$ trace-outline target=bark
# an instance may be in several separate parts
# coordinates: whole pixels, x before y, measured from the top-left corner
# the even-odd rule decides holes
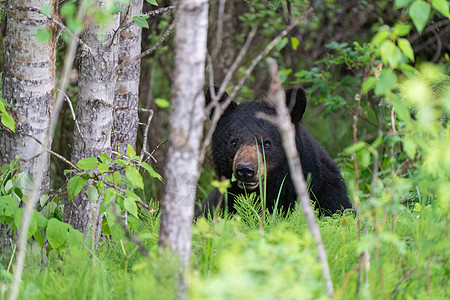
[[[111,149],[111,132],[113,124],[112,118],[115,83],[114,71],[118,58],[116,38],[112,42],[113,30],[118,29],[119,21],[117,14],[108,25],[102,27],[91,21],[85,30],[81,37],[85,44],[81,44],[78,55],[79,59],[78,88],[76,115],[80,131],[75,130],[71,161],[75,163],[84,158],[97,156],[103,153],[109,154]],[[65,202],[64,221],[87,235],[88,224],[94,223],[94,230],[93,234],[97,234],[102,221],[97,221],[98,212],[96,210],[100,203],[92,204],[89,200],[84,190],[76,196],[73,202],[69,199]],[[107,1],[96,0],[95,5],[103,9]]]
[[[137,114],[139,91],[140,67],[140,59],[121,68],[117,75],[117,80],[115,89],[114,104],[115,108],[113,115],[112,148],[115,149],[119,148],[121,153],[125,153],[128,144],[136,147],[136,142],[138,123],[138,112]],[[135,57],[141,53],[141,36],[142,28],[133,23],[132,25],[123,30],[118,34],[119,44],[119,54],[118,61],[119,65],[133,57]],[[127,15],[124,11],[120,16],[122,22],[126,21],[126,17],[130,17],[142,13],[143,0],[132,0]]]
[[[54,12],[57,12],[58,0],[41,1],[31,0],[10,1],[6,8],[7,15],[4,68],[3,75],[3,98],[15,109],[10,111],[15,120],[16,134],[12,133],[0,127],[0,164],[6,164],[15,158],[27,161],[20,170],[28,172],[34,176],[37,165],[36,156],[41,152],[41,146],[36,140],[43,141],[50,114],[50,110],[55,98],[54,87],[55,89],[56,26],[42,14],[35,11],[46,5],[51,6]],[[49,181],[49,157],[47,152],[44,167],[44,173],[40,184],[40,194],[48,189]],[[37,41],[36,34],[37,30],[48,30],[52,35],[48,42]]]
[[[176,14],[175,53],[174,64],[175,68],[171,95],[172,109],[170,117],[171,123],[169,139],[170,141],[165,176],[166,181],[165,192],[161,206],[161,225],[159,242],[161,246],[170,248],[179,255],[182,268],[180,273],[179,298],[187,298],[187,287],[184,275],[189,262],[191,243],[191,230],[197,181],[200,173],[199,157],[204,117],[204,100],[203,89],[205,66],[208,17],[208,0],[186,0],[181,2]]]

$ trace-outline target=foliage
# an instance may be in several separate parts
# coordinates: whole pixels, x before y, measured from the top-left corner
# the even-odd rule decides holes
[[[86,192],[89,200],[93,203],[98,203],[100,195],[103,195],[99,213],[101,214],[105,213],[107,222],[101,229],[108,235],[112,234],[109,229],[119,215],[126,212],[138,219],[138,208],[137,203],[142,203],[140,198],[135,191],[144,189],[144,183],[143,178],[139,171],[140,166],[144,169],[153,177],[161,180],[162,178],[147,162],[141,162],[141,158],[137,156],[135,151],[131,145],[128,145],[126,155],[118,154],[114,159],[106,154],[101,154],[97,158],[93,157],[82,159],[77,163],[77,167],[81,170],[77,174],[70,178],[67,184],[67,190],[69,198],[73,201],[73,198],[82,191],[84,186],[87,186]],[[72,173],[76,170],[70,170],[66,173]]]
[[[364,38],[330,39],[325,33],[344,20],[338,16],[348,13],[338,1],[326,1],[314,9],[309,20],[299,30],[281,41],[270,54],[277,58],[281,67],[280,76],[285,85],[298,84],[303,85],[314,104],[311,108],[316,134],[335,118],[341,126],[334,137],[347,148],[337,157],[361,222],[351,214],[318,220],[326,248],[337,299],[382,298],[416,298],[445,299],[449,297],[450,251],[448,247],[450,200],[448,185],[450,178],[450,144],[448,120],[450,97],[448,56],[439,57],[440,65],[428,63],[426,57],[416,52],[412,37],[421,32],[425,36],[430,20],[439,15],[449,18],[448,2],[444,0],[422,1],[396,0],[392,11],[384,11],[387,21],[377,14],[377,23],[371,25],[372,35]],[[102,229],[106,237],[92,253],[80,246],[83,240],[81,233],[62,221],[62,192],[43,195],[32,219],[28,235],[42,248],[48,241],[47,261],[41,262],[42,252],[29,254],[21,291],[21,298],[137,298],[174,299],[176,294],[176,272],[178,264],[172,253],[160,253],[158,245],[159,217],[157,200],[146,203],[152,210],[140,206],[148,196],[147,183],[139,168],[144,168],[152,179],[161,177],[129,147],[127,153],[113,158],[105,154],[79,161],[67,184],[67,196],[72,199],[86,185],[89,201],[96,202],[103,196],[100,213],[105,213]],[[270,299],[325,298],[325,290],[313,242],[299,208],[285,216],[266,213],[261,220],[261,201],[253,195],[237,199],[237,215],[209,221],[200,218],[193,228],[192,265],[190,294],[193,299],[266,298]],[[242,42],[251,28],[257,26],[259,30],[251,50],[257,54],[279,30],[283,30],[291,17],[298,17],[308,6],[308,1],[293,1],[289,17],[281,1],[245,1],[246,11],[238,16],[241,31],[234,39]],[[27,202],[32,184],[30,175],[20,172],[19,160],[0,167],[0,221],[13,233],[20,227],[22,204]],[[169,46],[162,45],[148,63],[155,66],[154,83],[155,104],[162,110],[169,108],[170,76],[165,69],[170,69],[173,56]],[[153,27],[149,42],[154,45],[171,22],[167,15],[156,24],[148,21],[148,15],[127,16],[143,28]],[[66,1],[59,12],[69,31],[78,32],[84,25],[76,22],[76,1]],[[6,251],[1,256],[2,299],[7,297],[12,275],[7,267],[14,254]],[[237,101],[253,96],[253,87],[267,74],[262,63],[261,72],[250,77]],[[14,132],[13,110],[0,98],[1,123]],[[208,169],[202,177],[199,199],[206,196],[213,176]],[[150,258],[143,256],[128,235],[134,235],[149,250]],[[359,0],[353,11],[369,14],[372,2]],[[316,135],[325,143],[330,142],[331,132]],[[367,269],[361,256],[366,251],[369,255]],[[100,22],[107,21],[106,12],[95,19]],[[126,215],[126,233],[121,223],[122,215]],[[45,32],[39,32],[36,37],[45,40]],[[386,1],[374,1],[382,9]],[[70,36],[64,31],[62,38],[66,41]],[[120,7],[107,8],[116,13]],[[43,8],[43,13],[50,14],[49,8]],[[237,76],[243,75],[243,66]]]
[[[14,160],[10,164],[3,165],[0,171],[0,222],[6,225],[9,231],[15,234],[16,229],[20,229],[23,209],[20,204],[27,203],[31,195],[32,178],[28,173],[20,172],[18,160]],[[34,211],[28,232],[27,238],[33,237],[41,249],[47,240],[50,246],[48,250],[53,249],[59,251],[70,246],[74,246],[81,245],[82,238],[82,234],[74,229],[68,224],[61,222],[57,217],[61,217],[54,213],[56,209],[53,205],[57,206],[57,199],[52,202],[43,211],[47,198],[44,194],[40,200],[40,204],[39,211]]]
[[[13,108],[2,98],[1,94],[1,90],[0,92],[0,123],[4,126],[9,129],[13,132],[15,132],[15,122],[11,115],[7,111],[6,107]],[[1,81],[0,80],[0,90],[2,87]]]

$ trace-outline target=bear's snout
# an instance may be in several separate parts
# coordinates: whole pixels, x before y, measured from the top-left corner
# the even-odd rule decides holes
[[[258,151],[256,145],[243,145],[237,152],[234,158],[233,165],[233,174],[237,181],[238,186],[242,189],[253,190],[257,188],[259,184],[259,174],[261,174],[261,178],[264,178],[264,162],[261,153],[259,153],[259,159],[258,156]]]
[[[244,181],[249,181],[253,180],[256,174],[256,172],[253,165],[249,163],[239,163],[236,168],[236,176]]]

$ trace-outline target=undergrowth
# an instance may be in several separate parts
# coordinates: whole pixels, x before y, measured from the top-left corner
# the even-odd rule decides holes
[[[267,215],[262,231],[257,221],[259,216],[252,213],[250,206],[259,203],[251,196],[240,210],[247,213],[211,221],[201,217],[193,227],[193,237],[190,282],[190,299],[327,299],[325,283],[322,279],[320,266],[317,261],[314,242],[308,231],[301,210],[297,209],[285,217]],[[366,234],[359,243],[357,221],[351,213],[340,216],[320,218],[319,223],[329,262],[337,299],[350,299],[357,298],[355,294],[360,254],[367,247],[370,253],[370,267],[367,280],[363,279],[360,294],[363,298],[380,299],[384,298],[407,299],[419,298],[446,299],[450,294],[448,283],[450,251],[447,246],[448,222],[433,206],[429,205],[419,210],[405,209],[396,215],[394,221],[391,216],[377,221],[385,224],[383,231],[376,235]],[[59,253],[52,250],[44,261],[39,249],[29,251],[20,295],[21,299],[176,299],[176,280],[177,260],[169,253],[161,253],[157,246],[159,218],[156,214],[149,214],[135,231],[150,251],[148,257],[141,254],[134,243],[128,242],[118,228],[114,229],[116,239],[104,240],[93,257],[85,248],[70,248]],[[2,300],[9,295],[5,289],[12,279],[11,273],[6,271],[10,255],[2,254]],[[139,221],[130,215],[131,224]]]

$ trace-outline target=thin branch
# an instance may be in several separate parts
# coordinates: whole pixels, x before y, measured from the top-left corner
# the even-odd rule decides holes
[[[176,6],[168,6],[166,7],[165,7],[150,11],[144,14],[150,17],[154,17],[162,14],[176,8]],[[124,23],[121,27],[118,28],[118,31],[124,30],[125,29],[132,25],[134,22],[134,20],[133,19],[129,19],[128,21]]]
[[[153,110],[151,110],[147,122],[144,132],[141,154],[140,158],[140,162],[142,162],[145,154],[147,152],[148,134],[151,121],[153,117]]]
[[[175,25],[173,22],[167,29],[162,36],[155,44],[154,46],[147,50],[143,52],[139,55],[135,56],[123,61],[122,63],[115,67],[114,73],[116,74],[122,69],[128,65],[129,65],[137,61],[143,57],[151,53],[157,49],[164,41],[170,34],[173,29]]]
[[[299,155],[296,145],[296,136],[294,127],[288,110],[282,84],[279,78],[277,65],[275,60],[271,58],[266,60],[269,64],[272,83],[268,95],[268,100],[275,105],[277,113],[274,123],[278,128],[282,137],[283,147],[286,153],[292,180],[297,194],[300,199],[303,213],[305,217],[309,230],[315,241],[318,252],[318,259],[323,267],[322,272],[326,283],[328,296],[333,299],[334,289],[326,253],[322,240],[319,227],[316,221],[314,211],[312,207],[308,193],[307,186],[303,173]]]
[[[70,109],[72,116],[73,120],[80,135],[82,140],[84,141],[84,138],[81,131],[79,127],[78,121],[77,121],[75,113],[70,99],[64,92],[63,94],[65,99]],[[61,92],[61,90],[57,89],[58,92]]]
[[[111,287],[113,286],[113,285],[109,277],[103,264],[99,259],[93,252],[92,250],[91,250],[86,246],[84,240],[83,242],[83,246],[93,257],[101,266],[106,277]]]
[[[221,47],[222,42],[223,26],[223,21],[225,5],[226,0],[220,0],[219,3],[217,21],[216,42],[215,40],[216,45],[213,53],[212,54],[212,58],[216,58],[219,51]]]

